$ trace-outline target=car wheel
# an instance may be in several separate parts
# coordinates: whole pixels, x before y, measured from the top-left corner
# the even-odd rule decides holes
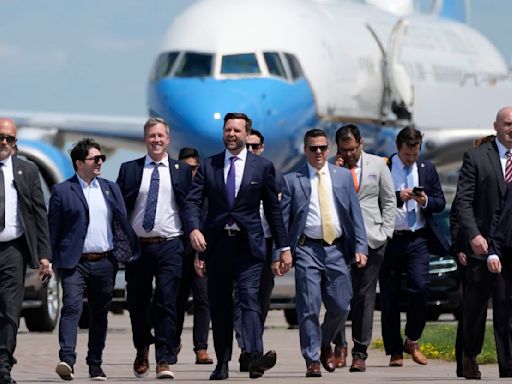
[[[34,308],[26,310],[24,317],[25,319],[25,323],[29,331],[42,332],[49,332],[53,331],[57,324],[60,315],[61,303],[61,290],[58,275],[55,270],[48,284],[45,288],[41,288],[40,293],[42,304],[40,308]]]
[[[284,312],[285,318],[290,328],[298,326],[298,318],[296,310],[296,308],[287,308],[289,309],[284,309]]]

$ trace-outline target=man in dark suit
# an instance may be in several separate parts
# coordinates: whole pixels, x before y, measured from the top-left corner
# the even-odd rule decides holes
[[[275,273],[282,274],[290,269],[291,259],[286,232],[283,223],[276,188],[274,167],[270,161],[248,152],[245,146],[251,127],[251,121],[244,113],[228,113],[224,118],[223,139],[226,150],[203,161],[196,175],[187,201],[186,224],[192,246],[201,254],[196,260],[196,269],[200,275],[208,268],[208,289],[214,344],[218,364],[210,377],[211,381],[228,379],[228,363],[231,358],[233,333],[233,281],[235,281],[242,312],[242,334],[247,352],[251,354],[249,373],[251,378],[258,378],[275,364],[276,356],[273,350],[263,355],[261,308],[258,301],[260,279],[266,256],[266,249],[259,208],[261,201],[280,255],[273,265]],[[208,202],[208,212],[203,225],[202,206],[206,198]]]
[[[16,137],[17,131],[15,123],[11,119],[0,118],[0,257],[1,261],[0,266],[0,383],[15,383],[10,374],[14,361],[13,355],[16,345],[16,340],[24,293],[24,281],[27,264],[30,268],[39,269],[40,276],[51,275],[49,239],[45,204],[40,183],[39,172],[34,165],[11,155],[16,145]]]
[[[127,220],[125,207],[119,188],[115,183],[99,177],[102,165],[106,158],[101,152],[101,146],[91,138],[85,138],[75,144],[70,153],[76,174],[71,178],[53,187],[49,208],[48,217],[53,258],[53,266],[58,269],[61,280],[63,295],[63,303],[59,327],[60,361],[56,368],[57,374],[64,380],[72,380],[74,376],[74,365],[76,361],[76,349],[78,323],[82,312],[84,292],[87,292],[89,311],[89,348],[86,361],[89,366],[89,375],[92,380],[106,380],[106,376],[101,367],[107,331],[107,317],[111,302],[117,269],[117,255],[125,262],[137,257],[138,245],[136,238]]]
[[[493,274],[487,269],[486,260],[488,253],[488,237],[493,215],[506,191],[506,176],[505,169],[509,158],[507,154],[512,147],[512,107],[505,107],[498,112],[494,126],[497,135],[496,139],[465,152],[458,180],[456,198],[458,221],[467,246],[466,284],[464,294],[463,329],[464,356],[463,361],[463,376],[469,379],[480,379],[481,375],[476,359],[482,348],[489,295],[493,294],[493,321],[500,377],[512,377],[512,354],[511,345],[512,341],[505,310],[506,303],[505,294],[505,285],[502,274]]]
[[[390,168],[397,197],[397,203],[394,234],[387,247],[379,278],[382,298],[382,332],[386,354],[391,356],[389,366],[403,366],[403,351],[412,355],[413,362],[423,365],[428,363],[427,358],[420,352],[419,341],[426,322],[427,313],[430,252],[442,255],[448,252],[448,243],[434,223],[432,214],[444,210],[445,200],[437,172],[433,164],[419,156],[422,142],[422,133],[412,127],[406,127],[399,132],[396,141],[398,153],[390,157],[388,164]],[[400,329],[400,311],[401,277],[403,269],[406,273],[408,295],[407,320],[405,331],[406,340],[402,340]]]
[[[168,156],[167,149],[170,142],[169,127],[166,121],[160,118],[149,118],[144,126],[144,139],[148,155],[121,165],[117,182],[120,186],[128,213],[129,219],[141,244],[141,258],[126,266],[127,298],[131,321],[134,345],[137,351],[133,366],[133,372],[136,377],[143,377],[149,374],[149,362],[148,357],[150,344],[155,343],[156,375],[158,379],[173,379],[174,375],[169,366],[177,362],[176,305],[182,270],[182,262],[184,249],[182,224],[185,199],[191,183],[192,175],[191,168],[186,163],[176,161]],[[153,325],[155,336],[150,333]],[[156,282],[153,291],[153,278]]]
[[[354,186],[351,173],[346,169],[337,167],[327,163],[328,141],[325,131],[317,129],[307,131],[304,137],[304,150],[308,163],[296,172],[292,172],[284,176],[282,186],[282,207],[284,220],[289,230],[295,265],[296,299],[301,350],[307,366],[306,377],[321,377],[320,362],[329,373],[336,369],[336,363],[331,344],[342,323],[346,321],[350,308],[350,302],[352,295],[351,266],[354,262],[357,268],[362,268],[366,265],[368,250],[364,224],[359,202]],[[320,307],[323,300],[326,310],[324,321],[320,327],[319,319]]]

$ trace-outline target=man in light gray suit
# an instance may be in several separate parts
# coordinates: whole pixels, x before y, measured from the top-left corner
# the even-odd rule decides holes
[[[351,171],[355,189],[359,198],[368,241],[368,260],[365,268],[352,269],[352,285],[353,289],[352,308],[352,336],[353,342],[351,372],[364,372],[366,368],[367,349],[372,338],[373,315],[375,304],[376,286],[388,239],[392,237],[395,223],[396,205],[396,197],[391,173],[384,158],[363,152],[363,141],[358,127],[352,124],[348,124],[339,128],[336,133],[337,159],[341,158],[343,165]],[[346,365],[347,345],[345,335],[345,325],[344,322],[335,340],[336,347],[334,352],[338,369]]]
[[[341,324],[346,321],[350,308],[352,289],[350,272],[352,263],[356,263],[358,267],[364,267],[367,259],[367,242],[362,215],[350,172],[346,169],[327,164],[328,140],[324,130],[314,129],[306,132],[304,139],[304,149],[308,163],[298,171],[285,175],[282,184],[282,205],[284,221],[289,230],[289,236],[295,263],[296,301],[299,325],[301,351],[307,366],[306,377],[321,377],[320,362],[329,373],[336,369],[331,343]],[[319,316],[322,299],[326,310],[324,321],[320,327]]]

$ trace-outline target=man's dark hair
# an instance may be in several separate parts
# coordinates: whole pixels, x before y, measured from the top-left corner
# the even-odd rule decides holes
[[[83,139],[74,144],[70,151],[70,154],[74,170],[77,171],[77,167],[76,162],[77,160],[84,161],[88,155],[91,148],[95,148],[101,152],[101,146],[92,138],[83,138]]]
[[[146,136],[149,129],[154,126],[158,124],[162,124],[165,126],[167,134],[169,134],[169,126],[167,122],[162,118],[158,117],[152,117],[147,120],[144,125],[144,137]]]
[[[413,147],[419,144],[421,148],[422,140],[422,133],[418,130],[411,126],[407,126],[401,130],[398,134],[396,139],[397,149],[401,149],[403,144],[406,144],[408,146]]]
[[[263,144],[264,144],[264,137],[261,133],[261,132],[255,129],[251,129],[250,134],[250,135],[254,135],[258,137],[260,139],[260,143]]]
[[[180,149],[178,157],[179,160],[183,160],[189,158],[194,158],[199,161],[199,156],[198,152],[195,148],[189,147],[184,147]]]
[[[307,131],[304,136],[304,147],[306,147],[308,143],[309,138],[324,137],[327,139],[328,139],[327,133],[324,130],[320,129],[313,129],[308,131]]]
[[[337,144],[340,141],[346,141],[352,139],[353,137],[358,144],[361,142],[361,134],[359,128],[354,124],[344,124],[336,131],[335,138]]]
[[[246,124],[246,130],[247,134],[249,134],[252,128],[252,121],[245,113],[233,112],[229,112],[231,113],[227,113],[224,117],[224,126],[222,127],[225,127],[226,123],[228,120],[237,119],[241,119],[245,120]]]

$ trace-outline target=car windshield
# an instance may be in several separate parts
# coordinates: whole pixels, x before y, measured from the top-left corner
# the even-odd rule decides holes
[[[261,72],[255,53],[248,53],[246,54],[238,54],[224,55],[222,58],[221,70],[221,74],[260,74]]]

